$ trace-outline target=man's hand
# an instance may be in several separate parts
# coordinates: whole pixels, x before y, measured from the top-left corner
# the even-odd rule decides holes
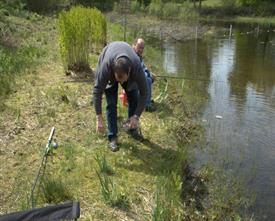
[[[102,133],[106,132],[105,131],[105,128],[104,127],[102,115],[97,115],[97,132]]]
[[[151,72],[151,76],[153,83],[156,79],[156,75],[152,73]]]
[[[129,128],[132,129],[136,129],[138,126],[139,121],[139,117],[136,115],[132,115],[134,116],[130,117]]]

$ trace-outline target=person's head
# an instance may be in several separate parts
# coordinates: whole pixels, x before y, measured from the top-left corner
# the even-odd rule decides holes
[[[118,82],[123,83],[127,81],[128,80],[131,68],[131,64],[130,60],[126,57],[120,57],[116,59],[114,63],[114,69],[115,77]]]
[[[142,38],[138,38],[136,39],[135,40],[133,46],[134,51],[141,57],[142,57],[143,52],[145,45],[145,43],[143,39]]]

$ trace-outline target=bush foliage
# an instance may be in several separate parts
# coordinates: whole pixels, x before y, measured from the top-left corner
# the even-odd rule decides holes
[[[171,2],[167,2],[160,0],[152,0],[152,1],[148,7],[148,10],[149,14],[154,15],[160,18],[165,19],[179,19],[185,21],[195,20],[198,19],[198,13],[196,9],[189,3],[183,2],[185,3],[178,4],[180,3]]]
[[[61,54],[63,62],[65,69],[69,69],[76,65],[88,65],[88,60],[90,51],[97,45],[102,45],[106,44],[106,20],[104,16],[100,11],[96,9],[86,8],[81,6],[77,6],[66,12],[62,12],[59,16],[59,27],[60,39],[59,39]]]

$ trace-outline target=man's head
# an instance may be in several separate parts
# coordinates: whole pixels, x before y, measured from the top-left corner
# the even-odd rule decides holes
[[[134,42],[133,47],[134,50],[141,58],[142,56],[145,45],[145,43],[143,39],[141,38],[137,38]]]
[[[115,77],[118,82],[123,83],[127,81],[129,77],[129,75],[131,68],[131,64],[130,60],[126,57],[120,57],[116,59],[114,63],[114,69]]]

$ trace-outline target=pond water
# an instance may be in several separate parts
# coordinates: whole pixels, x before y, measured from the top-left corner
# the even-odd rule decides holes
[[[232,36],[229,36],[229,30],[225,31],[224,29],[213,36],[182,42],[169,41],[153,42],[147,39],[150,45],[161,48],[161,54],[163,67],[168,75],[186,78],[185,83],[190,85],[190,93],[200,94],[207,97],[201,111],[200,120],[206,129],[207,146],[215,149],[223,159],[227,159],[224,165],[227,170],[232,170],[238,176],[246,176],[247,184],[256,197],[252,212],[258,220],[275,220],[275,31],[271,28],[239,27],[233,27]]]

